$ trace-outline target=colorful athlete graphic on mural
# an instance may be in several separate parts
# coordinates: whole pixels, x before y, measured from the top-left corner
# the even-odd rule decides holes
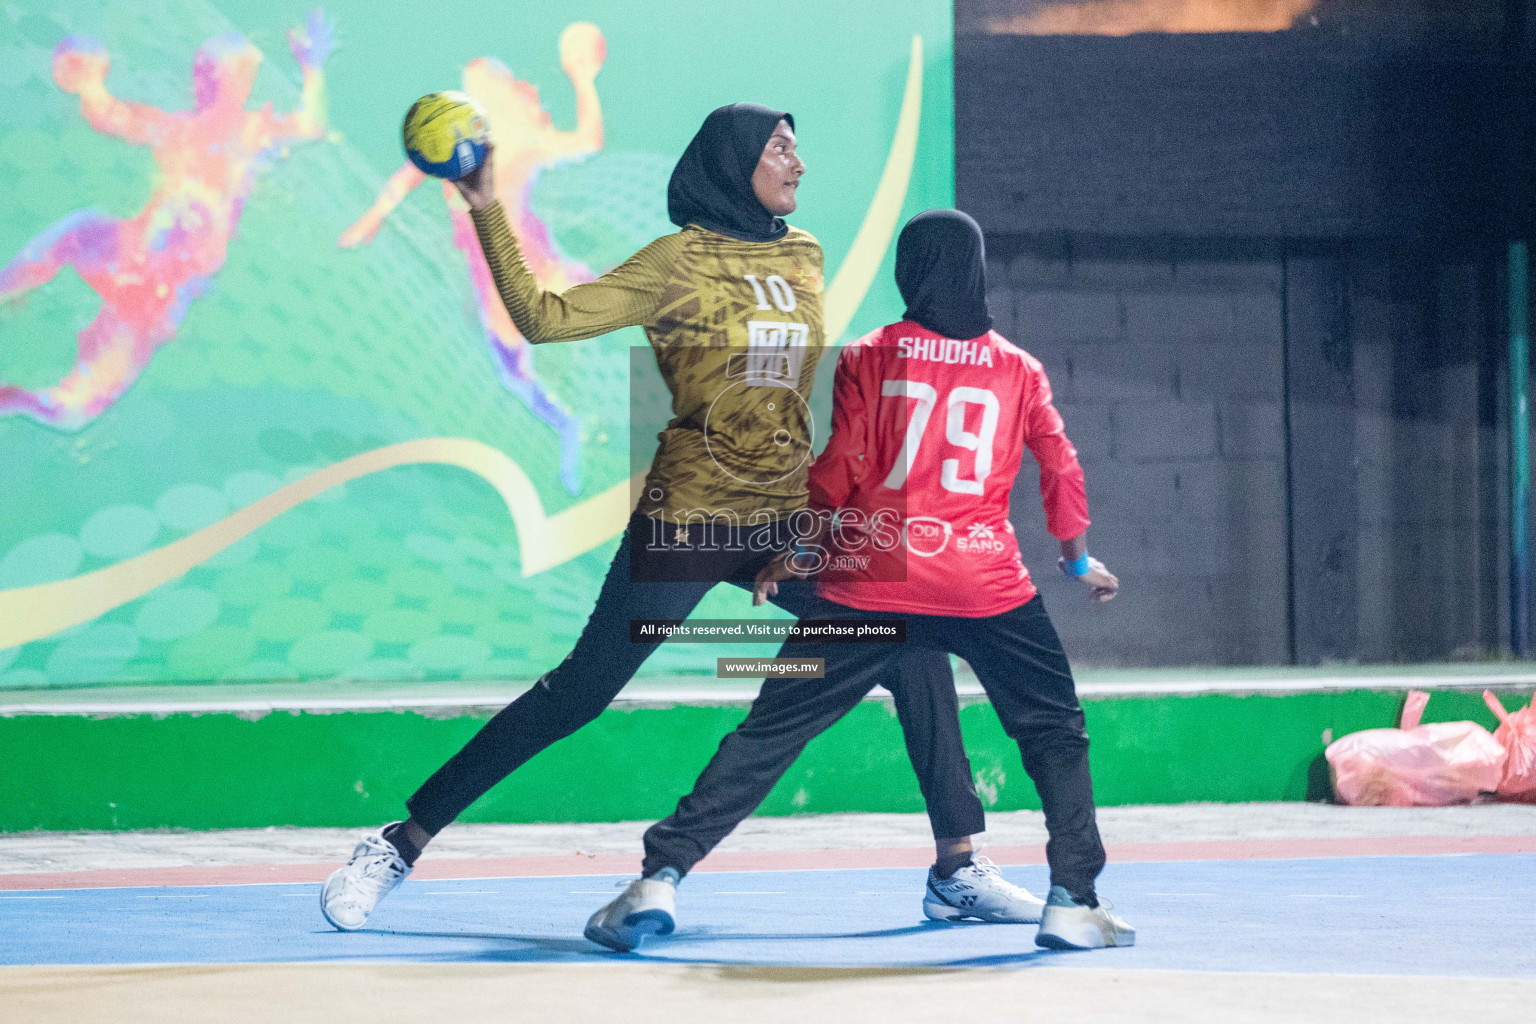
[[[470,61],[463,70],[462,86],[487,112],[494,148],[495,176],[500,198],[532,272],[545,289],[562,290],[595,277],[589,268],[558,253],[547,226],[531,212],[528,201],[538,174],[545,169],[595,154],[603,145],[602,115],[595,80],[606,58],[606,41],[593,24],[577,23],[566,27],[559,40],[560,61],[574,88],[577,102],[577,123],[573,132],[555,129],[535,86],[519,80],[497,59],[483,56]],[[580,489],[580,420],[547,392],[536,376],[529,345],[514,326],[497,293],[464,202],[450,182],[442,182],[453,230],[454,243],[468,261],[480,321],[505,386],[558,434],[561,446],[561,481],[572,494]],[[340,236],[339,244],[346,249],[371,241],[389,214],[426,177],[408,161],[390,177],[373,206]]]
[[[18,414],[67,430],[79,429],[107,409],[136,381],[158,348],[174,338],[191,302],[202,294],[223,264],[245,201],[264,167],[284,153],[284,142],[321,139],[325,129],[323,63],[333,47],[333,27],[318,9],[287,38],[305,77],[299,110],[277,115],[269,103],[256,110],[245,109],[263,54],[240,34],[227,34],[206,41],[197,52],[193,66],[195,105],[191,111],[166,111],[116,98],[106,88],[110,59],[101,44],[87,37],[67,37],[55,48],[51,72],[58,87],[80,97],[82,114],[96,131],[152,148],[158,169],[154,192],[140,213],[130,220],[116,220],[93,208],[73,211],[33,239],[0,273],[0,301],[10,300],[46,283],[68,265],[102,298],[99,314],[77,336],[77,359],[71,371],[56,385],[32,391],[0,383],[0,416]]]
[[[666,230],[665,178],[706,108],[729,98],[771,98],[760,66],[731,59],[666,65],[618,56],[705,51],[720,38],[764,38],[786,17],[816,26],[825,4],[782,0],[772,8],[680,0],[690,17],[658,20],[652,6],[597,0],[578,29],[553,5],[489,6],[480,39],[447,30],[425,41],[419,22],[355,0],[305,0],[344,26],[367,19],[366,52],[338,66],[326,26],[213,0],[7,0],[0,8],[0,260],[11,302],[0,303],[0,385],[15,385],[0,421],[0,534],[0,692],[72,684],[261,680],[532,679],[573,643],[631,510],[628,337],[573,350],[529,350],[511,329],[482,273],[478,292],[451,280],[476,248],[431,195],[387,195],[351,239],[359,243],[389,221],[367,250],[337,247],[338,235],[372,205],[400,163],[399,118],[418,89],[467,86],[495,111],[504,197],[543,280],[564,285],[600,272]],[[815,90],[797,90],[808,129],[825,141],[814,170],[838,194],[804,219],[827,242],[825,316],[828,339],[899,315],[900,298],[882,266],[903,212],[951,204],[948,11],[928,0],[852,0],[860,31],[806,33],[796,57],[819,68]],[[580,492],[567,495],[556,426],[529,426],[538,386],[580,416]],[[682,647],[655,664],[658,673],[705,671]],[[307,96],[279,31],[294,26]],[[502,351],[524,393],[514,395],[494,368]],[[574,419],[563,422],[567,467],[577,455]],[[736,595],[719,595],[711,614],[738,615]],[[619,125],[645,128],[617,152]],[[198,105],[187,79],[198,52]]]

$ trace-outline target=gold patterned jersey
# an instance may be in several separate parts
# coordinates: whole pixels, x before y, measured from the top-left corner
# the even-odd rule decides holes
[[[473,213],[487,261],[512,321],[531,343],[585,339],[629,325],[643,326],[672,399],[672,418],[663,431],[637,511],[678,522],[724,513],[745,523],[758,514],[773,518],[804,506],[812,437],[809,397],[823,343],[822,300],[824,287],[822,251],[813,236],[796,228],[776,242],[745,242],[693,226],[652,243],[606,275],[558,294],[542,290],[526,267],[499,203]]]

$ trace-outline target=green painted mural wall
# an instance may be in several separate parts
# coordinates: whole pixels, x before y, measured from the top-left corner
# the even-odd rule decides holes
[[[807,174],[792,221],[820,239],[830,282],[870,211],[905,108],[916,114],[917,144],[899,218],[953,202],[952,13],[948,0],[777,0],[771,5],[668,0],[591,0],[578,4],[439,2],[426,9],[348,0],[17,0],[0,8],[0,692],[40,686],[263,680],[488,680],[536,678],[567,653],[590,609],[625,517],[609,516],[590,549],[529,577],[508,509],[484,479],[460,467],[399,465],[326,490],[187,569],[139,574],[154,590],[116,592],[102,611],[94,576],[65,616],[33,591],[149,556],[343,460],[401,442],[467,437],[515,462],[550,516],[595,500],[631,475],[629,349],[647,345],[639,328],[531,352],[517,333],[482,317],[482,302],[500,303],[474,275],[479,246],[435,180],[409,191],[369,235],[368,218],[404,160],[399,125],[409,104],[426,91],[467,88],[485,104],[498,147],[497,177],[527,253],[546,256],[551,289],[602,273],[673,227],[664,200],[671,166],[712,107],[748,99],[794,112]],[[250,93],[193,126],[193,101],[198,55],[258,63]],[[851,338],[901,315],[888,250],[847,329]],[[275,133],[273,117],[301,109],[302,58],[323,88],[324,124],[301,135]],[[677,647],[657,653],[646,672],[700,672],[724,651]],[[118,126],[82,114],[82,80],[131,105]],[[754,615],[740,594],[712,594],[700,612],[719,617]],[[597,91],[601,125],[580,126],[575,95],[583,82]],[[920,104],[904,105],[915,37],[922,38]],[[76,354],[104,332],[108,360],[82,369]],[[132,289],[156,280],[155,301]]]
[[[315,714],[279,712],[252,719],[226,714],[109,717],[17,716],[0,719],[0,830],[263,827],[272,825],[363,826],[399,817],[405,797],[484,723],[484,716],[434,717],[413,712]],[[1336,693],[1248,696],[1206,695],[1085,701],[1097,798],[1102,805],[1204,801],[1303,800],[1315,794],[1325,729],[1335,735],[1394,724],[1402,703],[1401,691],[1356,690]],[[609,709],[596,722],[539,756],[470,809],[462,820],[472,822],[646,820],[665,816],[688,789],[723,735],[745,715],[744,705]],[[923,807],[890,704],[871,700],[811,744],[760,810],[769,815],[858,811],[919,812]],[[1039,807],[1036,795],[989,705],[981,701],[964,707],[962,719],[979,791],[988,807],[1001,810]],[[1469,719],[1495,726],[1477,693],[1436,692],[1426,721]],[[1505,705],[1516,708],[1529,699],[1529,691],[1511,691]]]

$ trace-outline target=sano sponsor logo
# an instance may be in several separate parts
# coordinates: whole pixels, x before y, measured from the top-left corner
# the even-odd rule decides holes
[[[1005,551],[1007,545],[997,537],[995,531],[984,523],[975,523],[968,528],[965,535],[957,538],[955,542],[958,551],[970,554],[999,554]]]

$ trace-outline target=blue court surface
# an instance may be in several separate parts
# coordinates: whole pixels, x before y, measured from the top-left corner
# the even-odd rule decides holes
[[[679,893],[679,930],[622,959],[674,963],[824,966],[1056,966],[1272,972],[1536,977],[1536,854],[1117,864],[1106,870],[1100,889],[1138,930],[1137,947],[1089,953],[1047,952],[1034,948],[1032,925],[930,924],[921,915],[922,870],[896,869],[707,873],[688,878]],[[316,885],[248,885],[0,892],[0,964],[63,964],[417,961],[421,962],[598,962],[617,958],[580,938],[586,917],[628,880],[617,875],[408,882],[381,907],[370,928],[348,935],[331,930],[318,914]],[[1009,879],[1042,892],[1047,878],[1042,867],[1004,868]]]

